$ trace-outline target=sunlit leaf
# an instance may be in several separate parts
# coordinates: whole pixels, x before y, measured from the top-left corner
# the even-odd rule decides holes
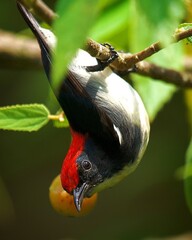
[[[145,104],[149,114],[151,120],[153,120],[154,119],[156,115],[167,102],[172,98],[173,94],[177,91],[177,87],[171,84],[166,83],[162,81],[159,81],[144,77],[138,76],[139,75],[135,75],[133,76],[134,80],[134,85],[136,89],[137,89],[143,100]],[[183,51],[182,44],[173,44],[172,46],[168,47],[162,51],[161,51],[150,58],[153,63],[155,63],[160,66],[167,67],[174,69],[181,70],[182,63],[183,59]]]
[[[135,76],[134,79],[134,85],[137,90],[141,96],[142,99],[149,115],[150,121],[154,120],[155,117],[164,104],[170,100],[173,94],[176,90],[174,86],[166,84],[160,81],[154,81],[149,78],[139,76]]]
[[[94,25],[92,29],[90,34],[92,38],[98,41],[106,41],[107,38],[108,40],[111,36],[116,35],[124,29],[128,24],[128,8],[129,6],[128,1],[122,1],[108,9],[105,10],[100,16],[98,20]],[[124,36],[124,39],[126,39],[126,36]]]
[[[88,32],[94,21],[96,17],[97,13],[97,0],[77,0],[79,1],[73,0],[67,1],[59,0],[56,9],[59,16],[56,20],[54,24],[54,31],[57,37],[57,44],[55,52],[53,70],[52,74],[53,78],[53,86],[56,90],[61,80],[62,80],[67,68],[67,66],[74,55],[78,48],[82,47],[85,41],[86,37],[88,37]]]
[[[183,0],[168,0],[170,1],[164,0],[159,1],[145,0],[146,1],[140,0],[136,1],[138,13],[144,16],[145,19],[147,24],[146,27],[150,27],[151,37],[153,35],[166,44],[170,39],[175,30],[183,17],[184,13],[184,5]],[[163,35],[161,34],[164,33]]]
[[[36,131],[38,130],[46,124],[49,120],[48,115],[49,117],[49,112],[47,108],[44,105],[40,104],[30,104],[28,105],[19,105],[3,107],[0,108],[0,129],[6,130],[25,131],[31,132],[32,131]]]

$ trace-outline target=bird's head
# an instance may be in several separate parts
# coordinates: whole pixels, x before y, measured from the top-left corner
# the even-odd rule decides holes
[[[82,134],[72,131],[73,139],[71,145],[67,154],[64,160],[61,172],[61,182],[63,187],[66,191],[74,196],[74,202],[76,207],[78,211],[80,211],[82,202],[84,197],[90,197],[93,193],[95,188],[100,184],[107,178],[109,178],[112,172],[112,165],[110,160],[106,160],[108,159],[106,152],[87,135]],[[105,159],[105,161],[102,160]]]

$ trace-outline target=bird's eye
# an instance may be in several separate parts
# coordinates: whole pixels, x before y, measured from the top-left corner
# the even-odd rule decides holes
[[[90,170],[92,166],[91,162],[87,160],[84,160],[82,163],[82,168],[83,166],[84,170]]]

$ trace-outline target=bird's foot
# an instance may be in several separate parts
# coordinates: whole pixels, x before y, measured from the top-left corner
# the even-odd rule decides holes
[[[87,66],[86,69],[88,72],[95,72],[104,70],[107,66],[113,62],[118,56],[118,54],[116,50],[108,43],[103,43],[105,44],[100,44],[106,47],[110,50],[110,57],[108,59],[104,60],[97,59],[98,64],[93,66]]]

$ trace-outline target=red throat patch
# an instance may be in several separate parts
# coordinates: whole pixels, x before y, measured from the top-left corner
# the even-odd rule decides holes
[[[86,139],[86,135],[81,134],[76,132],[71,129],[72,137],[72,141],[70,147],[66,156],[63,162],[62,168],[61,171],[61,182],[64,189],[69,193],[71,193],[73,189],[75,189],[77,186],[79,182],[79,177],[78,170],[76,162],[76,160],[80,155],[82,152],[83,151]]]

